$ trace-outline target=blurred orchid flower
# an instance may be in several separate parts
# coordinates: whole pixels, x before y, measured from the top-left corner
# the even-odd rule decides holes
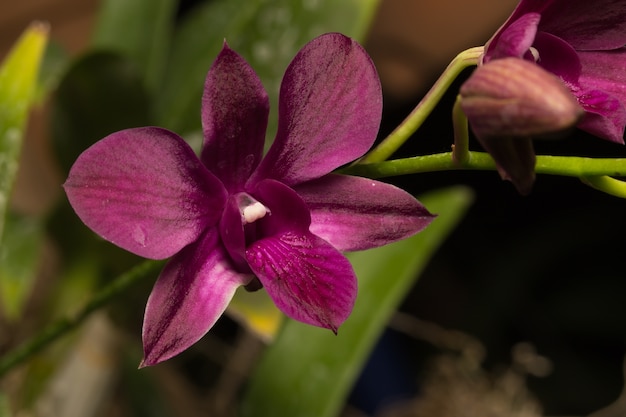
[[[484,121],[478,120],[474,114],[468,114],[468,119],[479,141],[494,159],[502,178],[511,180],[522,194],[528,193],[534,181],[535,155],[531,139],[554,137],[556,132],[575,126],[601,138],[623,144],[624,128],[626,124],[626,73],[623,69],[626,61],[626,1],[620,0],[522,0],[509,18],[487,43],[476,76],[483,77],[478,71],[503,58],[516,58],[537,64],[546,74],[526,66],[528,89],[536,92],[545,87],[543,104],[538,94],[535,104],[540,104],[535,110],[543,107],[547,115],[559,113],[550,124],[547,120],[526,121],[534,124],[525,135],[520,131],[511,131],[496,137],[491,130],[485,134]],[[583,114],[569,104],[547,112],[550,100],[563,104],[569,101],[551,80],[548,73],[554,74],[569,90],[583,110]],[[508,113],[490,117],[492,121],[497,119],[504,120],[512,115]],[[467,82],[477,84],[471,76]],[[471,113],[477,113],[475,102]],[[521,64],[506,64],[522,68]],[[517,127],[522,122],[523,118],[518,120]],[[564,120],[572,122],[568,127]],[[525,76],[517,72],[517,76]]]
[[[239,286],[264,287],[279,309],[291,318],[335,331],[351,313],[358,285],[352,267],[340,251],[360,250],[383,245],[415,234],[428,225],[434,217],[415,198],[394,186],[363,178],[331,174],[333,170],[363,155],[373,145],[383,111],[380,84],[371,59],[356,42],[340,34],[324,34],[304,46],[286,69],[280,92],[278,133],[268,153],[262,157],[269,107],[268,97],[258,77],[248,63],[225,44],[208,73],[205,84],[201,113],[204,141],[200,159],[179,135],[158,127],[136,128],[113,133],[86,150],[76,161],[64,186],[69,200],[83,222],[102,237],[135,254],[152,259],[170,258],[148,298],[143,327],[144,358],[141,366],[154,365],[183,351],[203,337],[221,315]]]
[[[488,153],[492,156],[501,177],[512,182],[519,192],[524,195],[530,193],[535,177],[535,155],[531,139],[556,137],[576,125],[584,114],[576,99],[560,79],[528,61],[517,58],[508,57],[492,61],[476,69],[472,75],[460,88],[460,105],[468,119],[477,138]]]

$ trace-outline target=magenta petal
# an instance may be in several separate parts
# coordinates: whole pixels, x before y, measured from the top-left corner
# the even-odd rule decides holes
[[[546,70],[558,76],[571,88],[577,84],[582,71],[582,65],[578,53],[567,43],[561,39],[548,33],[542,32],[538,32],[534,45],[539,50],[539,59],[538,64]]]
[[[238,287],[248,283],[251,276],[237,273],[232,269],[224,249],[219,241],[219,235],[216,230],[211,230],[202,237],[200,241],[185,248],[168,262],[154,286],[147,303],[143,326],[144,357],[141,366],[155,365],[180,353],[195,343],[206,334],[225,310]]]
[[[596,90],[582,90],[577,96],[581,105],[585,111],[585,117],[578,125],[579,128],[598,137],[614,142],[623,144],[624,129],[626,125],[626,107],[615,98],[602,91]]]
[[[269,102],[267,94],[255,72],[243,58],[225,44],[207,75],[202,102],[202,118],[205,141],[202,153],[202,160],[209,170],[218,176],[231,192],[241,191],[245,182],[261,160],[266,131],[269,108]]]
[[[503,180],[507,180],[513,183],[519,193],[523,195],[527,195],[531,192],[535,179],[535,168],[536,158],[532,140],[529,138],[501,138],[497,137],[487,138],[478,137],[480,143],[493,158],[496,164],[497,170]]]
[[[260,237],[264,237],[289,231],[295,231],[302,233],[307,232],[311,223],[311,218],[308,207],[299,195],[291,188],[275,180],[263,180],[257,186],[253,195],[271,210],[269,215],[258,221],[258,233]]]
[[[608,50],[618,48],[626,44],[626,5],[623,0],[521,0],[511,16],[494,37],[498,37],[500,32],[509,26],[522,16],[528,13],[538,13],[543,15],[539,29],[553,34],[563,39],[579,50]]]
[[[612,51],[592,52],[579,52],[579,58],[582,64],[581,84],[583,84],[589,89],[596,89],[604,91],[612,95],[622,103],[626,105],[626,72],[624,69],[626,62],[626,48],[621,48]]]
[[[494,59],[509,57],[523,58],[533,43],[541,17],[538,13],[528,13],[513,22],[502,31],[496,34],[493,39],[488,42],[485,48],[485,55],[484,62]]]
[[[104,138],[82,153],[72,167],[64,187],[70,202],[76,213],[87,226],[107,240],[133,253],[147,258],[160,259],[169,257],[194,240],[209,226],[217,224],[226,198],[225,190],[220,181],[206,169],[183,139],[171,132],[161,128],[147,127],[121,131]]]
[[[250,267],[260,280],[278,308],[290,317],[301,322],[337,331],[338,327],[344,322],[351,312],[355,301],[357,290],[356,276],[348,260],[327,242],[311,233],[296,233],[287,232],[254,242],[247,250],[246,255]]]
[[[236,266],[241,270],[245,270],[247,266],[245,259],[245,235],[240,211],[237,202],[237,197],[231,195],[228,199],[219,226],[220,234],[224,245],[228,253]]]
[[[362,250],[380,246],[411,236],[426,227],[435,217],[411,195],[392,185],[364,178],[331,174],[296,186],[295,190],[303,199],[311,211],[312,222],[310,228],[311,232],[327,241],[339,250],[344,251]]]
[[[265,178],[271,178],[292,185],[321,176],[361,156],[372,146],[378,131],[382,110],[382,99],[380,83],[373,63],[363,48],[354,41],[342,35],[334,33],[320,36],[307,44],[295,57],[286,72],[281,86],[279,108],[279,126],[275,142],[251,179],[250,185]]]
[[[623,47],[626,43],[626,3],[622,0],[537,0],[530,1],[524,0],[521,3],[534,3],[533,7],[546,8],[541,12],[542,20],[539,30],[549,32],[563,39],[578,50],[608,50]]]

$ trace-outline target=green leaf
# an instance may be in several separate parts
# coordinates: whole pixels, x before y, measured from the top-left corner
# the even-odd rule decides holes
[[[43,237],[42,225],[36,219],[14,215],[8,215],[6,225],[5,232],[0,242],[0,309],[0,314],[10,320],[14,320],[20,317],[24,303],[28,297],[35,281],[39,265],[39,258]]]
[[[350,390],[372,349],[390,318],[436,250],[460,220],[472,201],[472,194],[467,188],[457,187],[430,193],[420,199],[437,217],[430,226],[414,237],[384,247],[362,252],[354,253],[349,256],[359,279],[359,294],[352,314],[339,330],[337,337],[327,330],[305,325],[291,320],[287,322],[273,345],[269,346],[252,378],[241,409],[243,417],[277,416],[282,415],[296,417],[330,417],[338,415]]]
[[[129,59],[117,53],[100,51],[86,55],[72,65],[61,81],[55,95],[52,118],[52,139],[57,158],[66,173],[81,152],[98,140],[113,132],[127,128],[150,125],[150,101],[143,85],[136,67]]]
[[[159,87],[161,76],[169,49],[169,43],[173,26],[174,15],[178,0],[106,0],[102,2],[95,29],[92,46],[96,48],[102,48],[125,54],[139,69],[147,89],[152,92]]]
[[[7,417],[11,416],[11,411],[9,406],[9,402],[7,396],[2,392],[0,392],[0,417]]]
[[[213,0],[202,5],[189,13],[176,34],[172,46],[172,52],[162,90],[157,98],[157,115],[159,124],[181,133],[193,132],[200,129],[200,101],[206,74],[226,39],[231,48],[245,57],[262,79],[275,107],[280,80],[291,59],[304,44],[320,34],[336,31],[362,40],[379,0],[306,0],[302,1],[284,0]],[[269,122],[276,124],[275,115]]]
[[[7,209],[10,192],[17,171],[23,133],[31,103],[35,92],[39,67],[41,62],[48,36],[48,26],[40,23],[33,23],[23,34],[0,67],[0,237],[3,233],[4,221]]]

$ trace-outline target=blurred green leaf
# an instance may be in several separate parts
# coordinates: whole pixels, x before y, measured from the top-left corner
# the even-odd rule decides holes
[[[26,122],[29,108],[35,92],[38,73],[40,64],[48,37],[48,26],[40,23],[33,23],[23,34],[0,67],[0,237],[3,233],[4,221],[11,189],[18,166],[18,161],[22,143],[23,132]]]
[[[338,415],[352,386],[367,358],[390,318],[436,250],[461,219],[473,199],[471,192],[465,188],[458,187],[429,193],[419,199],[438,217],[431,225],[419,234],[409,239],[376,249],[350,254],[350,259],[359,278],[359,294],[352,314],[339,330],[337,337],[327,330],[301,324],[291,320],[287,322],[273,345],[268,348],[252,378],[242,406],[242,416],[248,417],[284,415],[294,417],[330,417]]]
[[[160,125],[182,133],[192,132],[200,129],[200,101],[206,74],[226,39],[231,47],[246,58],[261,78],[272,100],[272,108],[274,109],[282,76],[291,59],[304,44],[320,34],[338,31],[362,41],[379,0],[306,0],[302,1],[282,0],[214,0],[203,4],[190,12],[175,35],[172,45],[172,53],[166,73],[162,90],[157,97],[157,119]],[[272,132],[277,118],[272,115],[268,131]]]
[[[74,63],[61,81],[55,95],[52,118],[52,138],[57,157],[63,169],[67,172],[80,153],[98,140],[113,132],[127,128],[150,125],[150,100],[135,66],[124,56],[111,52],[96,52],[86,55]]]
[[[0,302],[1,314],[9,320],[14,320],[20,317],[24,303],[29,295],[34,283],[39,265],[39,256],[41,248],[43,235],[43,228],[39,221],[32,218],[9,214],[7,218],[5,232],[2,238],[0,248]]]
[[[93,47],[107,49],[125,54],[138,67],[146,88],[152,92],[159,87],[161,77],[166,58],[168,54],[175,12],[178,0],[103,0],[96,24],[92,45]]]
[[[47,45],[41,64],[35,97],[35,101],[39,102],[47,98],[49,93],[55,90],[64,74],[71,62],[68,53],[60,43],[51,40]]]
[[[11,416],[11,410],[10,412],[9,402],[5,394],[1,392],[0,393],[0,417],[7,417]]]

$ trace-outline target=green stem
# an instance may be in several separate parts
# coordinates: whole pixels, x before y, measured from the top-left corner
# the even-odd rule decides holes
[[[375,148],[362,158],[358,163],[373,163],[383,161],[389,158],[423,123],[432,112],[452,83],[464,69],[477,64],[480,57],[483,51],[483,47],[475,47],[462,52],[455,57],[433,86],[416,107],[396,129]]]
[[[453,108],[452,115],[454,135],[454,144],[452,150],[452,157],[455,163],[461,165],[467,162],[469,158],[469,132],[468,121],[460,105],[461,99],[460,95],[458,95],[455,101]]]
[[[91,313],[105,305],[133,285],[161,267],[164,262],[156,261],[145,261],[120,276],[103,289],[86,305],[74,316],[64,318],[52,324],[36,335],[30,340],[0,358],[0,377],[16,366],[22,363],[61,337],[79,326]]]
[[[466,160],[460,163],[454,162],[452,152],[448,152],[436,154],[399,159],[374,163],[358,164],[342,169],[340,173],[374,178],[379,178],[420,173],[453,170],[496,170],[495,164],[491,156],[483,152],[470,151]],[[626,176],[626,158],[596,158],[538,155],[535,170],[538,174],[546,174],[576,177],[617,176]]]
[[[598,190],[614,196],[622,198],[626,198],[626,182],[607,176],[590,176],[581,178],[582,182]]]

